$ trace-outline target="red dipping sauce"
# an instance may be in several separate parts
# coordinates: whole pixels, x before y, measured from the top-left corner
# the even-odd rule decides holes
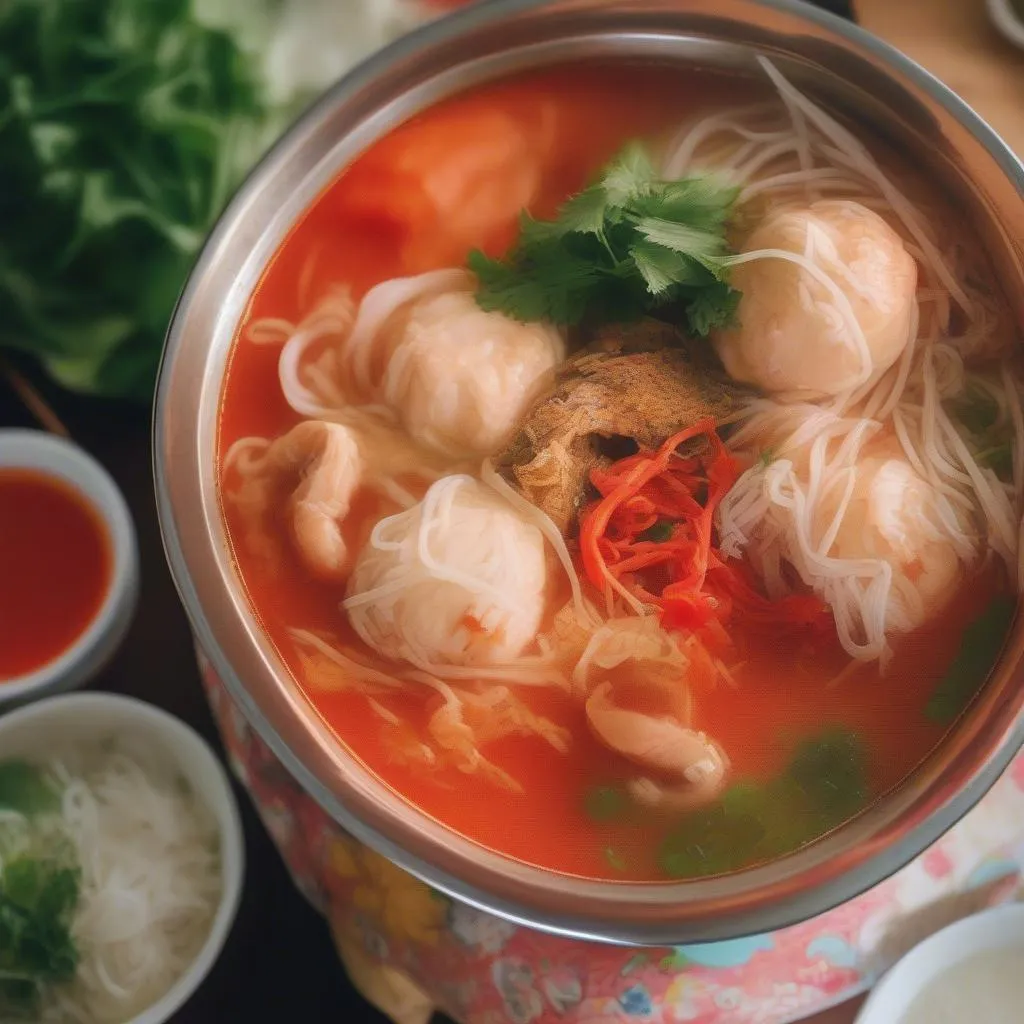
[[[32,469],[0,468],[0,684],[35,671],[60,656],[82,635],[99,611],[112,581],[112,543],[103,520],[83,495],[59,478]]]

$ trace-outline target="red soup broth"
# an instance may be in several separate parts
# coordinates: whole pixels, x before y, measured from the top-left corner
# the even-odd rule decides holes
[[[98,513],[76,489],[56,477],[30,469],[2,468],[0,472],[0,683],[31,673],[59,657],[77,640],[97,615],[111,583],[112,555],[109,534]]]
[[[527,155],[539,169],[539,198],[530,212],[548,217],[629,138],[655,135],[679,123],[686,95],[701,96],[701,105],[744,98],[738,83],[663,67],[578,67],[513,77],[444,102],[404,124],[368,150],[322,194],[282,244],[252,298],[232,354],[223,391],[219,441],[221,455],[240,437],[277,437],[300,420],[281,395],[277,374],[278,347],[245,342],[246,325],[265,316],[299,321],[332,284],[346,283],[357,297],[380,280],[463,263],[471,247],[499,254],[514,240],[519,210],[510,206],[507,218],[481,234],[475,211],[492,208],[514,189]],[[379,779],[446,826],[496,851],[552,870],[589,877],[649,880],[665,879],[656,859],[659,843],[675,823],[661,819],[597,822],[587,816],[585,794],[602,785],[631,777],[636,771],[590,737],[580,706],[561,694],[530,693],[534,708],[573,730],[570,754],[559,754],[537,738],[506,739],[487,747],[486,755],[522,783],[520,795],[455,771],[432,773],[402,765],[391,754],[379,719],[357,692],[324,692],[309,683],[287,630],[296,626],[332,637],[340,644],[361,646],[339,609],[340,590],[310,579],[288,546],[284,521],[269,527],[279,540],[273,560],[247,542],[246,527],[228,501],[224,513],[237,564],[254,611],[310,701],[345,746]],[[967,585],[940,617],[900,643],[884,677],[874,665],[840,677],[849,660],[837,648],[804,652],[759,642],[731,686],[698,695],[696,727],[708,731],[728,753],[736,777],[766,781],[782,770],[798,739],[833,723],[855,731],[867,747],[871,792],[877,795],[901,781],[939,741],[945,729],[927,718],[924,707],[958,651],[965,625],[984,610],[1002,585],[993,572]],[[475,182],[472,197],[454,223],[438,223],[430,197],[444,194],[450,169]],[[382,510],[366,501],[354,507],[345,524],[352,537],[365,536]],[[403,717],[422,734],[432,706],[408,700],[401,708]]]

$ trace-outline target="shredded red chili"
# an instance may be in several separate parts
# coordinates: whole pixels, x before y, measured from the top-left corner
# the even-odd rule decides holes
[[[643,451],[591,472],[591,482],[600,495],[581,515],[580,544],[583,568],[590,582],[604,593],[614,581],[641,602],[660,608],[664,627],[699,632],[709,648],[728,646],[728,635],[723,627],[738,612],[747,625],[772,631],[829,627],[828,607],[814,594],[795,594],[773,601],[759,591],[752,569],[742,560],[725,558],[717,546],[714,517],[717,506],[739,476],[742,468],[720,440],[713,420],[705,419],[669,438],[656,452]],[[706,451],[694,456],[682,456],[676,450],[686,442],[702,437],[707,439]]]

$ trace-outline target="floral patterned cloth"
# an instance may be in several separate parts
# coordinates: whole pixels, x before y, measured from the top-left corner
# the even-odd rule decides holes
[[[1024,755],[1020,755],[982,803],[946,836],[906,868],[857,899],[809,921],[771,934],[712,944],[640,950],[569,940],[518,926],[440,895],[349,836],[302,790],[246,722],[201,654],[202,676],[235,772],[249,791],[301,891],[329,918],[339,953],[355,985],[397,1024],[425,1024],[435,1007],[462,1024],[609,1024],[623,1022],[715,1024],[787,1024],[857,994],[909,947],[948,922],[1018,894],[1024,862]]]

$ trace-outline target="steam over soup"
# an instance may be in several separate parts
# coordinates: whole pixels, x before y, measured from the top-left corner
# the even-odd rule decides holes
[[[516,859],[581,876],[658,880],[726,872],[787,853],[841,824],[907,775],[938,741],[984,681],[1016,610],[1024,428],[1012,326],[977,241],[938,196],[880,148],[833,119],[764,61],[756,82],[665,69],[582,65],[507,79],[442,103],[401,126],[358,158],[315,203],[268,267],[237,338],[223,391],[219,466],[224,517],[252,606],[310,701],[360,761],[413,803],[457,831]]]

